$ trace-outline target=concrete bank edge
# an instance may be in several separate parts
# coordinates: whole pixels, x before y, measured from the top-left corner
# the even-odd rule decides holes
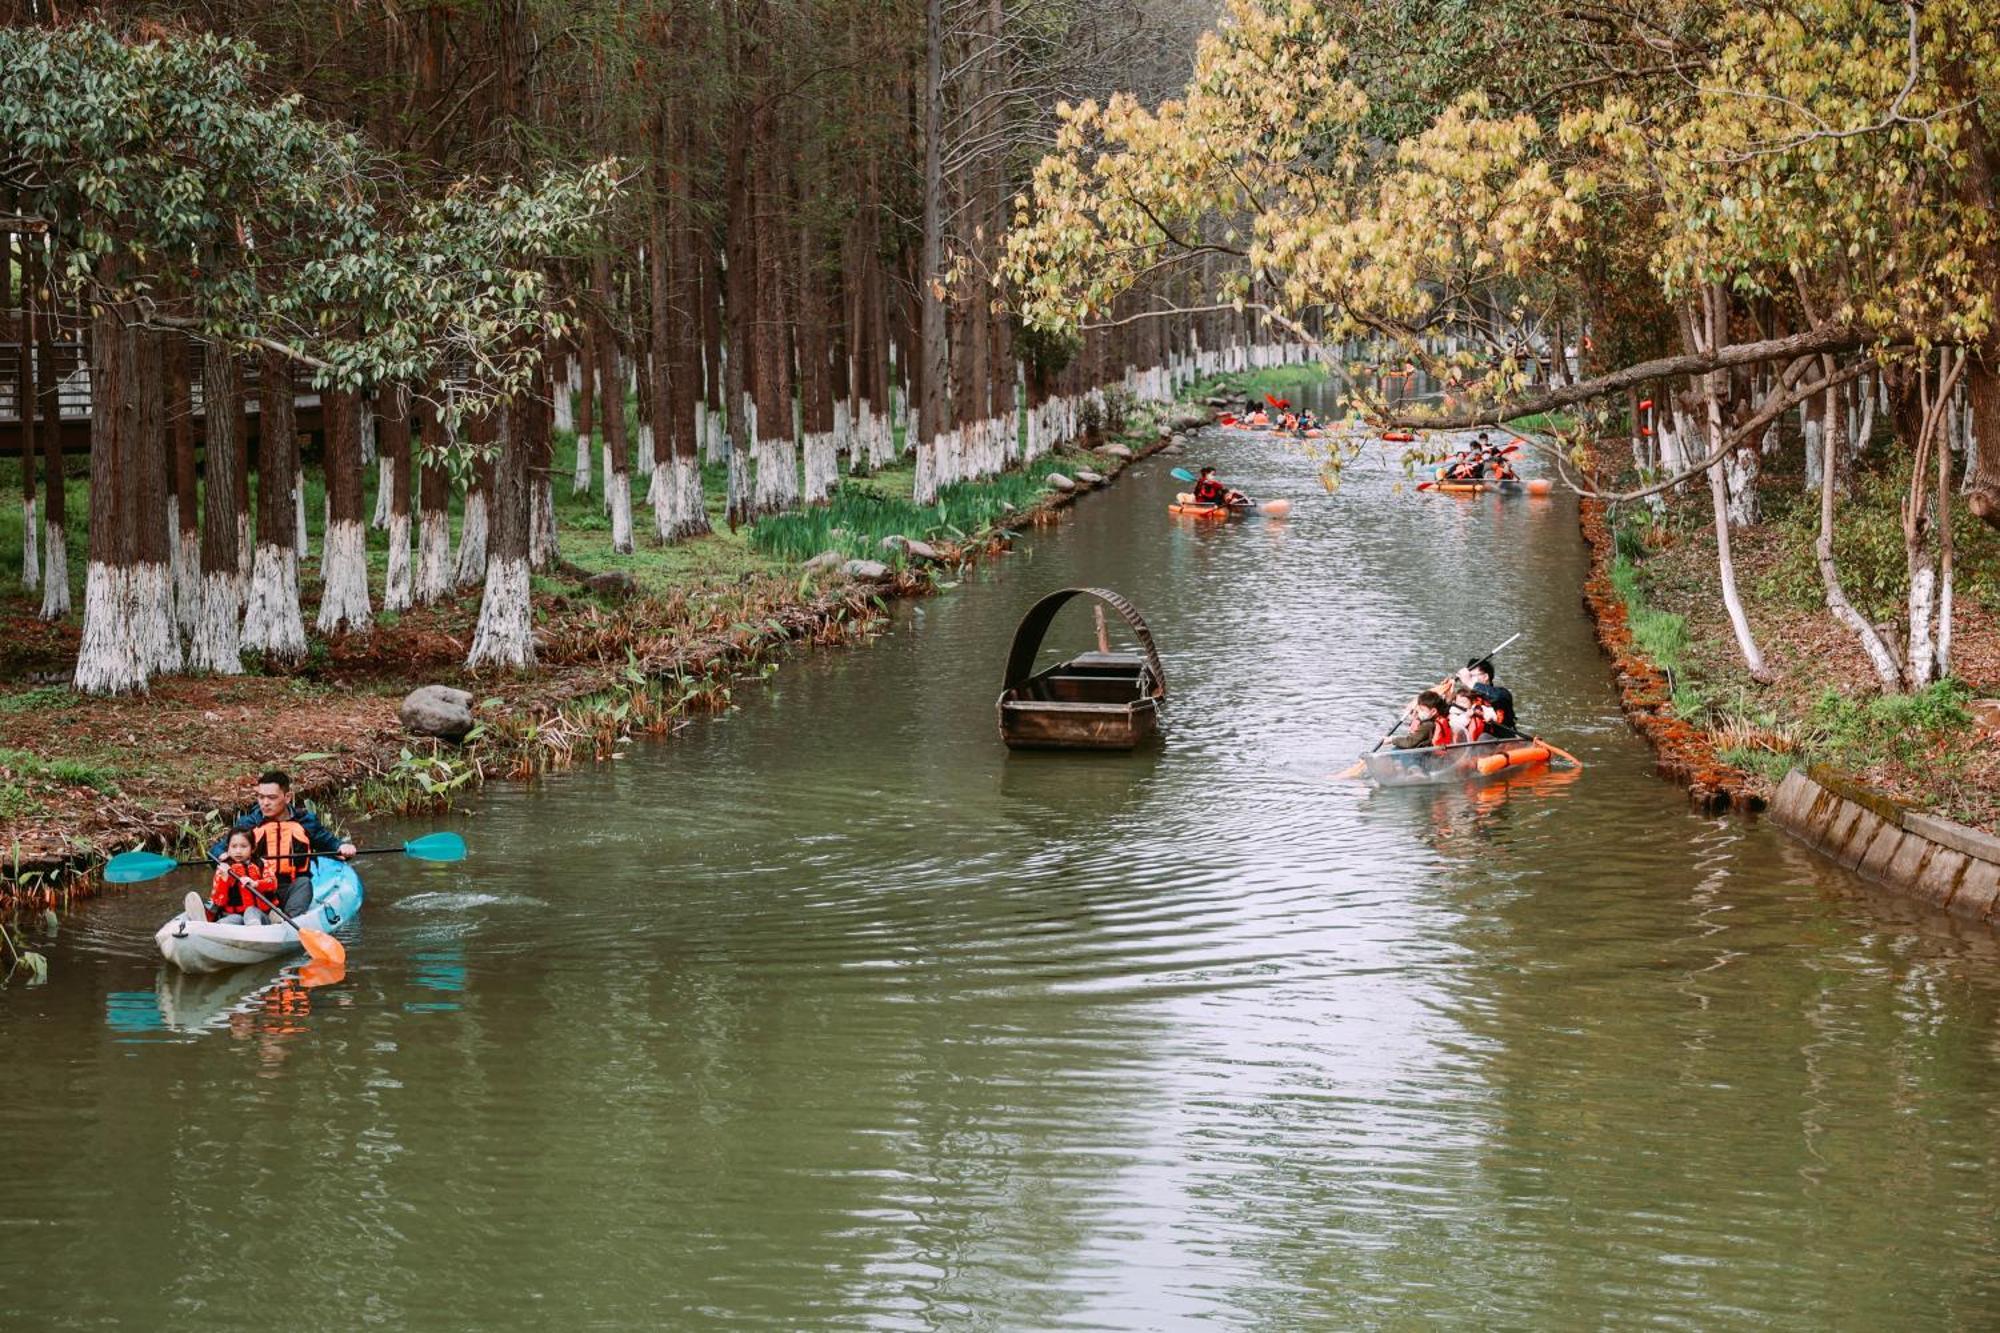
[[[1817,767],[1810,772],[1794,767],[1783,780],[1768,809],[1769,817],[1794,837],[1865,878],[1969,920],[1995,923],[2000,899],[2000,839],[1982,831],[1918,811]]]

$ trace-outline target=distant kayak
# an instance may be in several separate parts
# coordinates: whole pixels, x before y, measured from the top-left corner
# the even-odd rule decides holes
[[[161,926],[154,939],[166,961],[188,973],[206,973],[253,963],[265,962],[303,950],[296,927],[275,920],[263,925],[226,924],[191,920],[184,911]],[[307,911],[292,918],[296,924],[310,930],[333,932],[342,928],[358,914],[364,897],[361,882],[352,865],[334,858],[318,857],[313,862],[314,899]]]
[[[1225,518],[1235,515],[1281,518],[1289,515],[1292,505],[1290,500],[1246,501],[1240,504],[1211,504],[1195,502],[1192,493],[1180,492],[1168,507],[1169,513],[1181,516],[1200,518]]]

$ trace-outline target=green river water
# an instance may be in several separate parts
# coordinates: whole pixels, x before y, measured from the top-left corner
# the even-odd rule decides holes
[[[1190,443],[1252,494],[1296,497],[1289,522],[1170,522],[1171,460],[1154,459],[949,591],[900,611],[870,648],[798,655],[726,715],[605,764],[476,795],[462,867],[372,860],[345,982],[303,993],[275,970],[202,979],[163,972],[149,937],[191,879],[81,905],[62,922],[47,984],[0,991],[0,1328],[991,1328],[1973,1328],[2000,1322],[2000,955],[1991,936],[1869,890],[1760,822],[1694,816],[1624,726],[1578,601],[1584,562],[1572,500],[1419,496],[1365,466],[1333,497],[1279,444],[1209,436]],[[1042,593],[1079,582],[1123,590],[1151,620],[1170,678],[1164,744],[1131,757],[1009,755],[996,740],[993,705],[1015,620]],[[1501,665],[1526,719],[1590,765],[1577,781],[1370,791],[1328,782],[1421,684],[1519,630]],[[360,831],[380,844],[433,826],[382,820]],[[1085,645],[1088,613],[1068,611],[1059,648]]]

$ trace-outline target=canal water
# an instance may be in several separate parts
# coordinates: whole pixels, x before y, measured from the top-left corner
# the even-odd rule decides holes
[[[1431,497],[1371,462],[1331,496],[1281,443],[1207,435],[1189,445],[1251,494],[1296,499],[1289,521],[1171,521],[1172,459],[1154,459],[941,595],[909,607],[871,648],[798,655],[727,714],[606,764],[478,795],[463,867],[374,860],[344,982],[308,992],[277,970],[194,980],[162,972],[149,938],[191,879],[80,907],[61,924],[47,985],[0,989],[0,1326],[27,1328],[1171,1328],[1202,1320],[1229,1327],[1968,1327],[1999,1310],[2000,954],[1989,935],[1879,896],[1759,823],[1693,815],[1623,726],[1578,599],[1585,561],[1569,499]],[[1170,683],[1164,744],[1133,756],[1009,755],[997,741],[993,705],[1014,623],[1040,595],[1076,583],[1117,588],[1152,622]],[[1326,778],[1374,742],[1412,691],[1517,632],[1499,665],[1527,720],[1589,765],[1575,780],[1370,791]],[[1070,610],[1052,647],[1086,646],[1089,614]],[[432,826],[381,822],[361,831],[379,844]]]

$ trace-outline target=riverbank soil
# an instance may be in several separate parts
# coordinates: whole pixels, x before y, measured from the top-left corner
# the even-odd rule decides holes
[[[160,678],[147,696],[89,699],[68,689],[81,631],[78,617],[46,625],[14,576],[0,608],[0,887],[52,893],[102,855],[142,844],[191,848],[245,800],[260,770],[285,767],[308,798],[346,811],[439,804],[486,775],[517,776],[610,748],[634,731],[670,731],[686,713],[728,705],[730,677],[791,643],[835,643],[867,635],[885,599],[926,593],[940,574],[1006,546],[1008,530],[1049,521],[1081,493],[1051,489],[1047,474],[1091,469],[1109,478],[1163,444],[1155,412],[1139,412],[1117,439],[1132,456],[1069,447],[1044,455],[1023,470],[947,489],[936,508],[912,506],[910,463],[845,482],[832,507],[783,515],[731,533],[723,521],[720,469],[707,487],[715,533],[665,547],[642,539],[634,556],[614,556],[598,499],[558,483],[561,567],[534,580],[539,666],[531,672],[471,673],[463,666],[480,608],[476,584],[445,604],[379,617],[367,632],[312,640],[306,661],[284,670],[245,655],[245,676]],[[464,747],[404,735],[396,711],[407,691],[437,682],[473,692],[481,731]],[[807,570],[805,561],[827,549],[884,565],[878,576],[850,577],[838,563]],[[935,559],[881,545],[888,531],[928,541]],[[305,620],[311,625],[319,582],[302,578]]]
[[[1733,529],[1731,541],[1745,613],[1776,680],[1766,685],[1752,680],[1737,646],[1721,596],[1713,528],[1705,492],[1677,499],[1660,513],[1640,504],[1604,513],[1593,572],[1625,613],[1637,665],[1627,701],[1658,719],[1645,730],[1670,764],[1695,770],[1688,780],[1765,802],[1791,767],[1817,765],[1913,807],[1991,832],[2000,827],[2000,713],[1979,703],[2000,694],[2000,540],[1959,506],[1953,527],[1956,573],[1949,678],[1914,695],[1883,694],[1857,637],[1828,612],[1814,557],[1819,501],[1806,490],[1797,446],[1765,461],[1762,522]],[[1874,624],[1896,619],[1908,589],[1898,506],[1901,482],[1878,451],[1863,454],[1837,513],[1835,555],[1847,595]]]

